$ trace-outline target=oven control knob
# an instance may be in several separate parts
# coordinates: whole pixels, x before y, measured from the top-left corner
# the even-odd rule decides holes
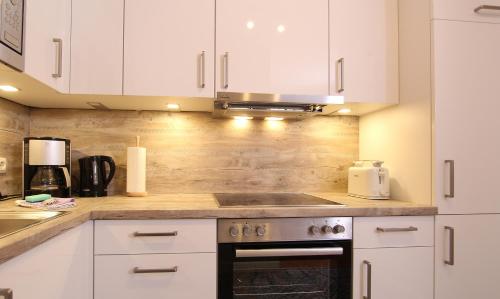
[[[318,226],[314,225],[313,225],[309,227],[309,230],[311,234],[316,235],[320,233],[320,228]]]
[[[345,231],[345,227],[342,225],[335,225],[333,228],[333,233],[337,234],[342,233],[346,232]]]
[[[229,229],[229,234],[233,237],[237,237],[239,234],[239,230],[237,226],[231,226]]]
[[[333,228],[332,227],[328,225],[324,225],[322,228],[322,232],[326,234],[332,233],[333,232]]]
[[[247,237],[251,235],[251,229],[250,225],[246,224],[245,224],[242,229],[243,234],[246,238]]]
[[[265,232],[266,232],[264,227],[262,226],[257,226],[256,228],[256,232],[257,236],[264,236]]]

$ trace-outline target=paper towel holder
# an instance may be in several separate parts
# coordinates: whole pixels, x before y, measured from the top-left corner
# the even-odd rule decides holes
[[[144,197],[148,195],[146,188],[146,150],[144,147],[140,147],[140,136],[136,136],[136,147],[129,147],[127,150],[127,190],[126,195],[130,197]]]

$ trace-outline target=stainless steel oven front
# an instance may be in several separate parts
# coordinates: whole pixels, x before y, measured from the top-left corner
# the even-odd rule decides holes
[[[279,299],[283,298],[292,299],[351,299],[352,277],[352,217],[328,217],[326,218],[279,218],[257,219],[219,219],[218,224],[218,299]]]
[[[24,38],[25,16],[25,0],[0,0],[0,61],[18,70],[23,71],[24,69]]]

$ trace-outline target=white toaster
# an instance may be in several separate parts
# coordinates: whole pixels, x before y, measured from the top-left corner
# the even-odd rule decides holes
[[[368,199],[390,199],[390,181],[388,168],[382,167],[383,161],[356,161],[353,166],[349,168],[348,179],[348,195]]]

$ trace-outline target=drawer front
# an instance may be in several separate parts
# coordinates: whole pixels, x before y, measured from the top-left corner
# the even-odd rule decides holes
[[[180,220],[103,220],[95,221],[95,254],[136,254],[159,253],[183,253],[206,252],[216,252],[216,219],[182,219]]]
[[[500,5],[500,0],[433,0],[433,19],[456,20],[494,23],[500,23]],[[483,6],[483,8],[477,11],[474,10]],[[493,6],[491,7],[484,7],[486,6]]]
[[[399,216],[397,217],[355,217],[353,224],[353,244],[354,248],[372,248],[395,247],[430,246],[434,246],[434,216]]]
[[[95,299],[108,299],[112,298],[129,299],[145,298],[150,299],[162,299],[167,298],[186,299],[199,298],[216,299],[216,253],[199,253],[197,254],[165,254],[143,255],[108,255],[95,257]],[[154,273],[134,273],[134,268],[144,271]],[[148,270],[158,270],[166,272],[154,272]],[[168,272],[175,268],[177,272]]]

